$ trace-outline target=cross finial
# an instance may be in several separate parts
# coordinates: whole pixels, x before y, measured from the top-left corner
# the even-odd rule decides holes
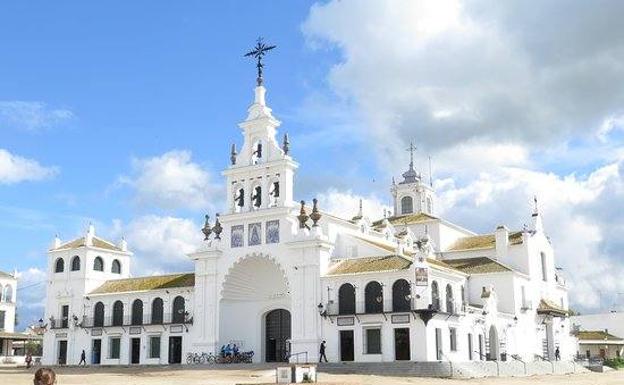
[[[252,57],[256,59],[257,63],[256,65],[258,73],[257,81],[257,85],[260,86],[263,84],[263,69],[264,65],[262,62],[262,60],[267,51],[274,49],[277,46],[273,45],[269,45],[265,44],[262,37],[259,37],[256,45],[253,50],[244,55],[246,57]]]
[[[534,213],[538,213],[538,199],[536,195],[535,194],[533,199],[534,201]]]
[[[410,151],[410,168],[413,168],[413,155],[415,150],[417,150],[417,147],[413,145],[413,143],[414,142],[410,141],[410,145],[407,151]]]

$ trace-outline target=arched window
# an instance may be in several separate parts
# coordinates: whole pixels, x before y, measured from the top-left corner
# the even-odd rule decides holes
[[[103,327],[104,325],[104,320],[105,314],[104,305],[102,302],[98,302],[95,304],[94,311],[94,319],[93,326],[96,327]]]
[[[7,284],[2,291],[2,297],[5,302],[13,302],[13,289],[11,285],[9,284]]]
[[[163,300],[160,298],[155,298],[152,303],[151,319],[151,323],[154,324],[162,324],[163,322]]]
[[[432,214],[433,210],[432,204],[432,200],[431,197],[427,197],[426,200],[427,213]]]
[[[408,214],[413,212],[413,200],[410,196],[406,196],[401,199],[401,213],[404,214]]]
[[[55,273],[59,273],[64,272],[64,259],[60,258],[58,258],[55,263]]]
[[[185,319],[185,299],[180,296],[176,296],[173,302],[173,307],[172,322],[175,323],[184,323]]]
[[[112,326],[122,326],[123,324],[124,313],[123,304],[121,301],[116,301],[113,306],[112,322]]]
[[[454,304],[454,299],[452,286],[449,284],[447,284],[446,289],[446,312],[451,314],[455,313]]]
[[[112,262],[111,271],[112,273],[117,274],[121,274],[121,263],[118,261],[120,260],[115,260]]]
[[[432,310],[440,310],[440,301],[438,284],[436,281],[432,281],[431,288],[431,302]]]
[[[132,307],[132,325],[142,325],[143,323],[143,302],[139,299],[137,299],[133,302]]]
[[[104,264],[103,259],[99,256],[97,256],[94,261],[93,268],[94,271],[104,271]]]
[[[392,288],[392,299],[393,297],[392,308],[393,312],[409,312],[411,309],[411,288],[410,283],[404,279],[400,279],[395,281]]]
[[[465,304],[467,301],[465,294],[465,289],[464,285],[461,285],[461,298],[462,304]]]
[[[0,302],[5,301],[5,299],[3,295],[3,287],[0,283]]]
[[[383,313],[383,292],[381,284],[375,281],[372,281],[367,284],[365,288],[365,313]]]
[[[79,256],[75,256],[72,258],[71,265],[71,271],[79,271],[80,269],[80,258]]]
[[[355,314],[356,307],[355,300],[355,290],[354,286],[348,283],[346,283],[340,286],[338,294],[339,306],[339,314],[344,315]]]
[[[245,204],[245,192],[244,188],[239,188],[234,195],[233,199],[234,201],[235,206],[234,208],[236,212],[240,212],[244,206]]]

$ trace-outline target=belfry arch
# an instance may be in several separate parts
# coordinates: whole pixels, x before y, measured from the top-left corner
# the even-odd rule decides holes
[[[277,262],[268,256],[260,254],[251,254],[240,259],[230,267],[222,282],[219,305],[219,340],[218,347],[229,344],[237,344],[241,351],[254,350],[254,362],[273,361],[281,361],[286,347],[286,340],[290,338],[291,330],[291,298],[289,281],[285,272]]]

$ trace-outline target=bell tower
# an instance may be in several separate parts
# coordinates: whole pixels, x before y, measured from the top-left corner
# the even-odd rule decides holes
[[[293,194],[294,173],[299,165],[289,156],[290,144],[287,133],[283,137],[281,145],[277,142],[277,129],[281,123],[272,115],[272,111],[266,104],[266,89],[263,84],[263,56],[276,46],[268,46],[260,39],[254,49],[246,55],[257,59],[258,78],[254,93],[254,101],[248,109],[247,118],[239,124],[243,137],[243,145],[238,152],[235,144],[231,146],[230,165],[223,173],[227,181],[227,200],[228,214],[250,212],[278,207],[294,207]]]
[[[430,215],[434,215],[435,205],[435,192],[430,184],[423,182],[422,175],[414,169],[414,161],[413,156],[416,148],[411,141],[408,150],[410,153],[410,163],[407,171],[402,174],[403,180],[397,184],[393,177],[392,184],[390,191],[393,197],[394,205],[394,216],[398,216],[423,213]]]

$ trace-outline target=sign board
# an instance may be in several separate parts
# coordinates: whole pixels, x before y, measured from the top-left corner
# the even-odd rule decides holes
[[[338,317],[337,320],[337,326],[350,326],[354,325],[354,317]]]
[[[91,335],[94,336],[101,336],[102,334],[102,329],[100,328],[94,328],[93,330],[92,328]]]
[[[410,321],[410,315],[408,314],[399,314],[395,315],[392,315],[391,318],[391,322],[394,324],[398,324],[409,323]]]
[[[134,335],[141,334],[142,328],[143,327],[138,327],[134,326],[136,327],[130,327],[129,332],[129,334]]]
[[[428,286],[428,269],[425,267],[416,267],[415,270],[415,285],[418,286]]]

